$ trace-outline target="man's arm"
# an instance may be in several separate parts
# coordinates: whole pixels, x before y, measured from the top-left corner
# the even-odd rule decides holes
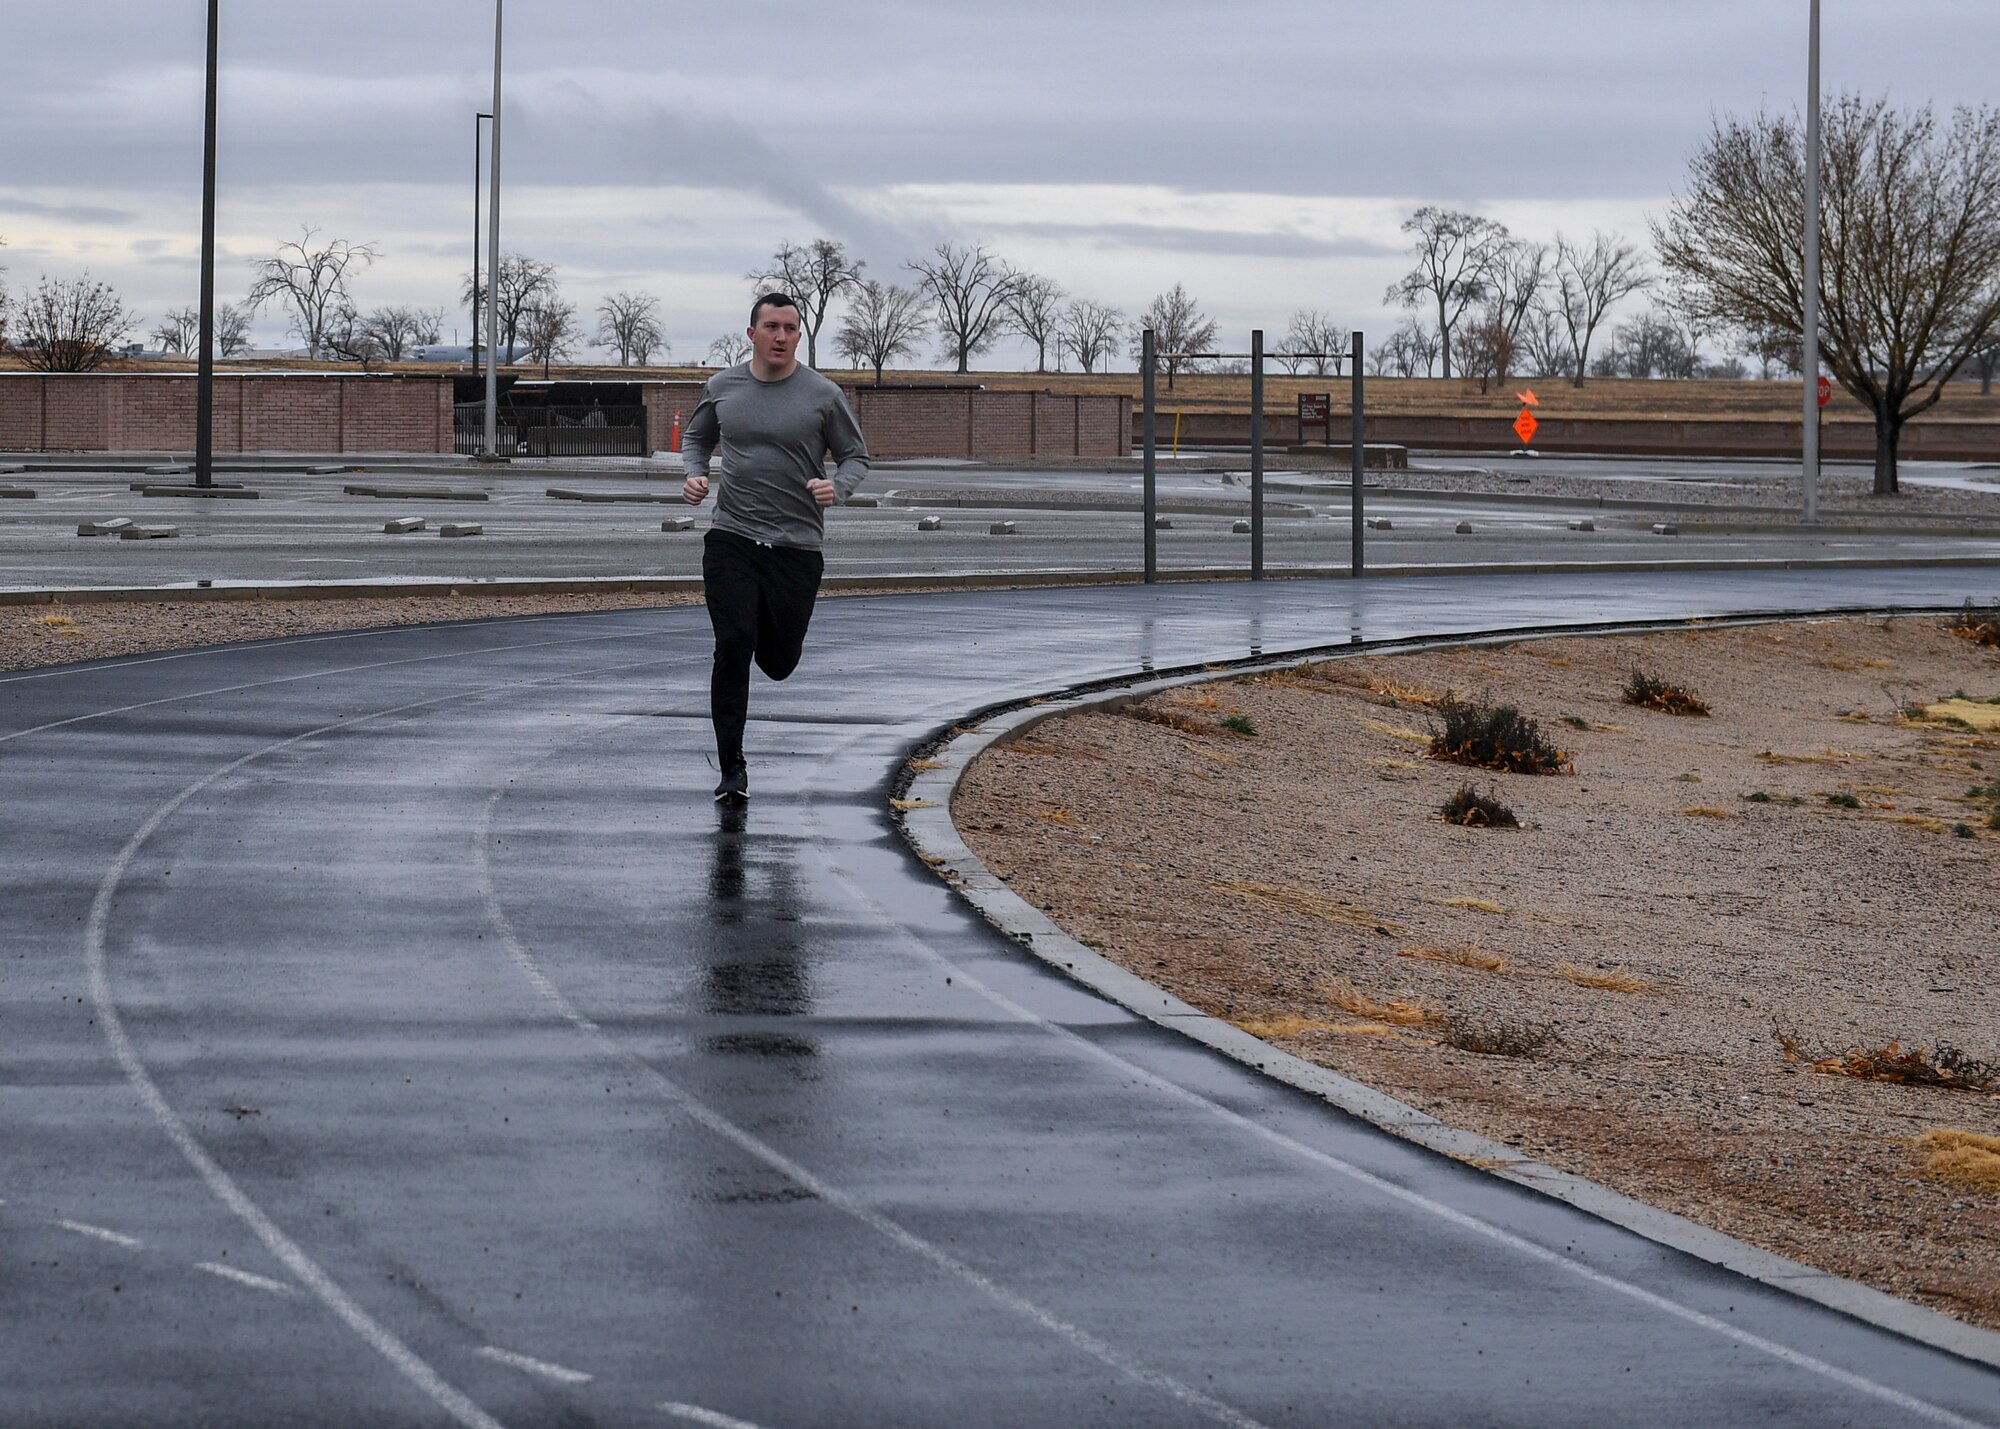
[[[832,483],[837,500],[845,501],[869,474],[869,456],[862,433],[844,394],[836,388],[823,424],[823,437],[827,450],[838,464]]]
[[[682,432],[681,451],[685,476],[682,498],[690,504],[700,504],[708,494],[710,460],[720,435],[716,400],[706,383],[696,408]]]

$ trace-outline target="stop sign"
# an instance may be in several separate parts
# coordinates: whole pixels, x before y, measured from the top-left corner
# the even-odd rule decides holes
[[[1833,390],[1830,380],[1826,376],[1822,375],[1817,378],[1817,401],[1819,406],[1823,408],[1830,400]]]

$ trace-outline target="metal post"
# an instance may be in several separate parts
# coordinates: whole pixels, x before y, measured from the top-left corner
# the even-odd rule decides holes
[[[1142,426],[1143,453],[1142,464],[1143,481],[1144,581],[1148,585],[1157,583],[1157,560],[1155,520],[1156,508],[1156,333],[1149,328],[1143,331],[1141,360],[1143,413]]]
[[[501,162],[502,0],[495,0],[494,79],[491,119],[493,139],[489,173],[488,236],[489,279],[498,289],[500,270],[499,240],[500,234],[500,212],[499,189]],[[503,355],[498,348],[497,291],[494,300],[487,303],[487,354],[483,456],[490,460],[498,458],[497,387],[498,366]]]
[[[479,112],[475,114],[475,157],[473,194],[474,240],[472,248],[471,317],[470,337],[472,374],[477,377],[480,371],[480,339],[479,324],[480,302],[480,186],[482,175],[481,122],[492,119],[490,114]]]
[[[1820,169],[1819,39],[1820,25],[1820,0],[1811,0],[1810,7],[1805,178],[1804,295],[1802,376],[1803,398],[1802,447],[1803,487],[1803,520],[1809,524],[1817,521],[1817,491],[1820,463],[1817,382],[1819,373]]]
[[[200,304],[195,452],[195,486],[213,486],[213,396],[215,193],[219,0],[209,0],[207,23],[206,80]]]
[[[1251,580],[1264,579],[1264,365],[1263,330],[1252,330],[1251,340]]]
[[[1351,401],[1352,415],[1351,450],[1351,577],[1358,578],[1364,574],[1364,424],[1363,335],[1358,329],[1352,333],[1351,368]]]

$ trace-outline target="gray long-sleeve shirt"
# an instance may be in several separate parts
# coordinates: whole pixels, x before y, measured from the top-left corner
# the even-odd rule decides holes
[[[833,479],[837,500],[845,500],[868,474],[868,456],[860,428],[838,385],[802,364],[784,379],[766,383],[753,376],[746,362],[711,376],[682,436],[683,468],[689,476],[710,476],[710,458],[721,445],[715,527],[767,544],[818,550],[823,540],[824,514],[805,483],[825,475],[823,461],[830,454],[838,464]]]

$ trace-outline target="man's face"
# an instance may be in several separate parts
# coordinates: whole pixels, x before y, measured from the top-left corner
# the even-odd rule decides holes
[[[801,329],[798,311],[795,307],[767,305],[759,310],[755,323],[747,330],[758,364],[764,368],[783,370],[793,363]]]

